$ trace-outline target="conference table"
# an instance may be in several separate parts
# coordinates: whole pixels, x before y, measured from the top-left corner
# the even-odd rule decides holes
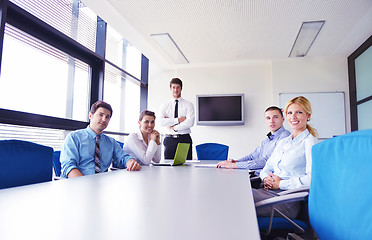
[[[180,239],[260,239],[258,227],[248,172],[243,170],[199,167],[197,163],[189,163],[185,165],[172,167],[162,166],[143,166],[141,171],[131,172],[124,170],[120,170],[87,176],[0,190],[0,240],[17,239],[73,239],[86,240],[105,239],[136,239],[140,240],[155,239],[175,240]]]

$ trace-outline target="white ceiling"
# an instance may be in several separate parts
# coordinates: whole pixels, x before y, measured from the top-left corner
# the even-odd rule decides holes
[[[107,22],[119,31],[131,43],[152,60],[169,64],[174,66],[172,61],[149,35],[159,33],[169,33],[192,65],[278,59],[287,58],[303,21],[325,20],[325,24],[309,52],[307,56],[314,57],[347,56],[351,53],[372,34],[372,0],[208,0],[85,0],[84,2]]]

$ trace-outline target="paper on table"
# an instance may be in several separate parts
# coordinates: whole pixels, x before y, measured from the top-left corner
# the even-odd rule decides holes
[[[196,164],[192,166],[197,167],[212,168],[217,168],[217,163],[210,163],[206,164]],[[249,173],[255,172],[255,170],[248,170]]]
[[[198,167],[206,167],[213,168],[217,168],[217,163],[211,163],[207,164],[196,164],[193,166]]]

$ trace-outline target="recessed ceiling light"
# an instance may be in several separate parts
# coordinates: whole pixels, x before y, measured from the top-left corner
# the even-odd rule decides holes
[[[288,57],[305,57],[309,50],[319,33],[321,29],[325,22],[324,20],[322,21],[317,21],[303,22],[290,53]]]
[[[176,64],[182,64],[189,63],[189,62],[180,49],[172,38],[168,33],[163,33],[159,34],[152,34],[150,35],[157,43],[171,58]]]

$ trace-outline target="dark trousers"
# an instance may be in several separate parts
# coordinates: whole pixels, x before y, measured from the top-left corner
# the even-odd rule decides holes
[[[190,143],[190,146],[187,157],[187,160],[192,160],[192,140],[190,135],[188,134],[183,134],[181,135],[177,135],[177,137],[170,136],[166,136],[163,142],[164,144],[164,158],[167,159],[174,159],[174,156],[179,142],[180,143]]]

